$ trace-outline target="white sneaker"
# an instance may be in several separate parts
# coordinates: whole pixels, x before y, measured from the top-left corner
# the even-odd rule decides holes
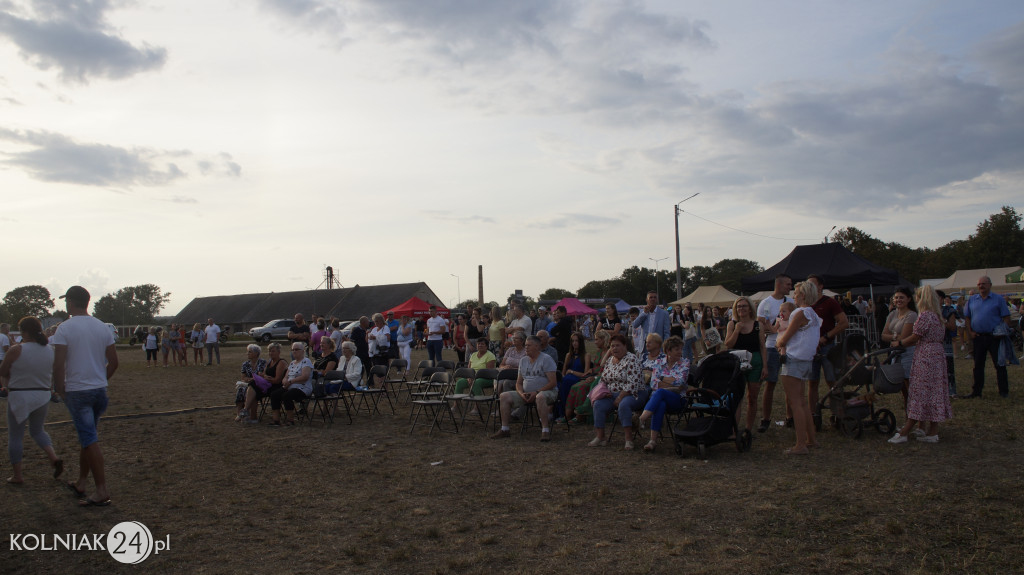
[[[624,449],[627,450],[632,450],[634,449],[634,445],[632,441],[631,441],[626,440],[625,443]]]
[[[588,444],[588,446],[593,447],[601,447],[607,445],[607,440],[605,440],[595,437]]]
[[[917,438],[918,442],[933,443],[939,443],[939,437],[936,433],[936,435],[924,435]]]
[[[910,433],[910,435],[915,436],[913,437],[920,438],[926,436],[926,432],[919,428],[914,428]]]
[[[908,442],[908,436],[901,435],[898,431],[895,435],[888,440],[888,443],[895,444],[900,444]]]

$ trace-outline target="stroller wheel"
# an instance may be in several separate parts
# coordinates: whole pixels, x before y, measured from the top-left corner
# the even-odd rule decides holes
[[[697,444],[697,449],[698,457],[703,460],[707,460],[708,456],[708,452],[707,447],[702,441]]]
[[[847,436],[857,439],[862,435],[863,427],[861,420],[850,416],[847,416],[842,419],[841,424],[842,432]]]
[[[888,409],[882,409],[875,413],[875,426],[878,432],[884,435],[890,435],[896,428],[896,419],[894,414]]]

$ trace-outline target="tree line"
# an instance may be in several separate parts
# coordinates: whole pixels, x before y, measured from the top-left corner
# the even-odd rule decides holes
[[[151,323],[170,298],[170,292],[161,292],[160,288],[152,283],[125,287],[94,300],[92,315],[103,321],[121,325]],[[14,324],[22,318],[28,316],[34,316],[42,319],[53,317],[64,319],[68,317],[64,310],[54,310],[55,301],[46,287],[39,285],[30,285],[16,288],[8,292],[0,304],[0,322]]]
[[[877,265],[897,270],[906,280],[916,284],[922,279],[947,277],[959,269],[991,268],[1024,265],[1024,230],[1021,216],[1013,207],[1003,206],[1000,211],[978,224],[976,231],[965,239],[954,240],[936,249],[923,247],[912,248],[897,242],[884,242],[854,227],[846,227],[835,233],[833,240]],[[555,286],[541,292],[536,299],[529,297],[524,298],[527,309],[534,307],[537,301],[558,300],[566,297],[591,298],[620,298],[631,303],[643,303],[649,290],[658,289],[661,302],[675,300],[676,271],[632,266],[613,278],[587,281],[577,292]],[[759,263],[745,259],[724,259],[711,266],[681,267],[681,294],[686,295],[703,285],[720,285],[736,293],[741,292],[741,279],[765,270]],[[466,303],[476,304],[475,300],[468,300],[457,306],[464,309]]]

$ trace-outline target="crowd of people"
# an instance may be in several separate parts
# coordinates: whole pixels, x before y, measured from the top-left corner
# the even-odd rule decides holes
[[[509,437],[512,420],[522,416],[527,405],[536,405],[541,424],[541,441],[549,441],[552,422],[593,426],[592,446],[607,445],[606,427],[614,417],[625,431],[624,449],[632,449],[641,429],[650,433],[643,450],[655,451],[665,416],[684,409],[690,371],[701,358],[723,351],[746,351],[744,378],[747,386],[745,403],[735,411],[746,428],[764,433],[771,427],[775,385],[781,382],[786,395],[785,424],[795,430],[795,443],[786,453],[799,456],[818,446],[815,435],[821,426],[819,381],[834,385],[838,373],[826,358],[851,326],[851,317],[884,313],[879,344],[896,348],[895,358],[904,368],[907,426],[893,440],[913,431],[923,442],[938,442],[938,424],[952,416],[948,401],[956,395],[950,350],[960,322],[966,326],[979,355],[989,354],[992,327],[979,318],[983,310],[974,298],[998,299],[979,281],[979,294],[965,299],[958,310],[949,297],[925,286],[915,292],[900,287],[891,298],[872,300],[859,296],[855,300],[825,295],[822,277],[815,275],[794,285],[790,277],[779,275],[772,293],[757,304],[741,296],[729,307],[693,305],[662,306],[655,291],[648,294],[646,306],[632,308],[621,317],[613,304],[603,314],[568,317],[564,308],[528,311],[514,303],[505,314],[497,307],[487,310],[472,307],[449,322],[432,310],[420,329],[410,317],[363,317],[359,327],[343,335],[331,329],[332,322],[316,317],[314,331],[288,335],[302,345],[292,349],[297,364],[307,343],[312,360],[335,359],[296,374],[304,390],[307,379],[338,364],[338,357],[320,343],[335,338],[348,345],[362,370],[393,357],[407,358],[420,341],[433,361],[440,360],[444,349],[455,349],[458,363],[475,369],[518,369],[518,380],[459,379],[455,394],[496,394],[499,428],[492,438]],[[253,381],[251,359],[243,366],[238,401],[241,420],[253,421],[251,399],[265,393]],[[1003,375],[997,375],[1000,393],[1006,392]],[[1010,312],[1000,297],[999,309]],[[943,393],[934,393],[940,379]],[[596,351],[588,351],[587,343],[592,341]]]

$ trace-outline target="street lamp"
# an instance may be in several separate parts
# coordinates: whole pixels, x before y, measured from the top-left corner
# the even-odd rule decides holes
[[[674,205],[675,227],[676,253],[676,299],[682,298],[681,287],[681,272],[680,253],[679,230],[678,216],[681,211],[679,207],[680,204],[700,194],[695,192],[694,194]]]
[[[655,262],[656,268],[656,292],[658,295],[659,301],[660,303],[660,296],[659,271],[659,262],[663,260],[668,259],[668,256],[660,258],[647,258],[650,260]]]
[[[457,274],[450,273],[450,276],[455,277],[457,280],[457,289],[458,299],[456,303],[456,306],[460,304],[461,304],[462,300],[461,299],[461,295],[460,276],[456,275]]]

